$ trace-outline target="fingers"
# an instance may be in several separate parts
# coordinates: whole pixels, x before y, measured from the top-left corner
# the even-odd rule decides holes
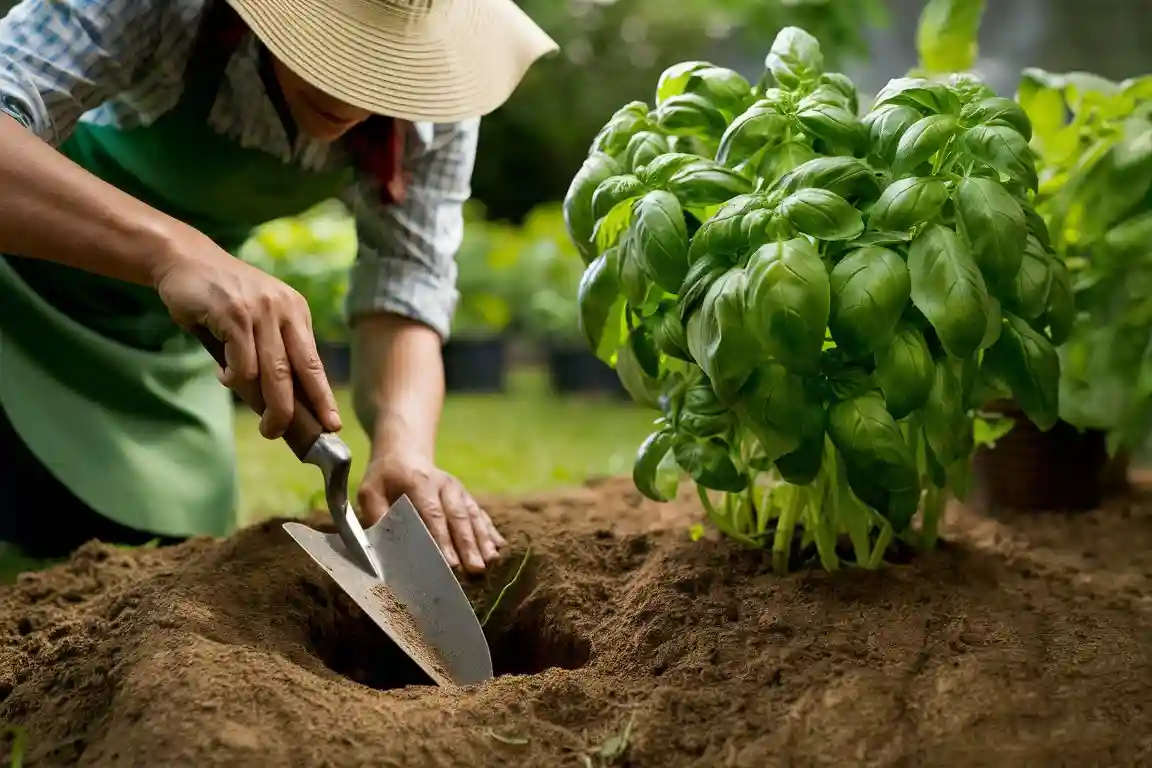
[[[473,517],[470,511],[469,503],[475,506],[458,482],[448,482],[441,490],[442,507],[447,520],[450,533],[465,570],[471,573],[479,573],[484,571],[486,564],[473,522]],[[486,531],[483,540],[489,541]]]
[[[487,516],[471,496],[465,492],[469,514],[474,534],[482,556],[486,564],[495,561],[499,556],[499,546],[496,540],[494,528]]]
[[[222,320],[215,323],[217,328],[209,328],[217,337],[225,343],[225,354],[226,366],[221,381],[227,386],[232,387],[243,381],[254,381],[259,374],[259,368],[256,343],[253,326],[249,315],[242,306],[232,304]]]
[[[454,545],[440,497],[435,488],[425,486],[418,490],[414,488],[409,491],[410,499],[428,528],[431,534],[443,553],[446,561],[453,568],[459,567],[461,563],[460,558]]]
[[[317,350],[314,336],[310,329],[310,322],[306,302],[303,306],[304,318],[303,322],[298,316],[291,318],[283,327],[283,340],[292,366],[304,391],[298,394],[310,404],[315,415],[325,429],[330,432],[339,431],[342,426],[335,397],[332,391]]]
[[[388,510],[389,506],[386,499],[378,489],[370,484],[362,484],[357,493],[360,511],[365,526],[371,526],[380,520]]]
[[[280,437],[290,424],[295,411],[292,375],[292,369],[278,323],[274,317],[264,317],[257,323],[255,335],[260,375],[261,390],[266,406],[260,422],[260,432],[265,437],[271,439]]]
[[[483,518],[495,544],[498,549],[507,546],[507,541],[502,535],[496,527],[488,514],[485,510],[480,509],[480,513]]]

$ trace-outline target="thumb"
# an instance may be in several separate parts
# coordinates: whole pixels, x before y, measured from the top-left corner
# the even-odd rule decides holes
[[[369,526],[379,521],[386,513],[389,505],[378,480],[374,483],[369,482],[360,486],[357,494],[361,513],[365,523]]]

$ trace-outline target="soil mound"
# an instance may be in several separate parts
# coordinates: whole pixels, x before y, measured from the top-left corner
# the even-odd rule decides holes
[[[532,546],[524,573],[485,626],[498,676],[488,684],[452,693],[433,686],[294,544],[274,521],[221,541],[199,540],[168,550],[123,551],[91,543],[65,565],[0,590],[0,723],[27,728],[26,766],[405,766],[571,766],[762,768],[769,765],[972,766],[1148,765],[1152,758],[1152,496],[1147,492],[1091,515],[986,519],[962,509],[954,509],[940,551],[882,572],[804,573],[778,580],[765,557],[719,541],[690,542],[685,529],[700,515],[688,498],[669,506],[643,502],[626,481],[610,481],[564,494],[487,505],[510,539],[520,538],[501,567],[467,589],[481,617]]]

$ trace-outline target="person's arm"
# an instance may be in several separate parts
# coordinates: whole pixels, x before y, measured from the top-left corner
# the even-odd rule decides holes
[[[348,199],[356,219],[361,248],[351,276],[348,303],[349,321],[353,331],[353,398],[358,418],[379,450],[402,442],[432,456],[444,391],[441,345],[448,339],[457,301],[455,256],[463,237],[463,207],[472,192],[470,183],[479,131],[479,120],[436,126],[433,141],[414,164],[406,202],[388,207],[379,203],[373,183],[359,182]]]
[[[253,407],[262,412],[261,433],[270,438],[281,436],[295,412],[292,373],[296,371],[323,425],[332,431],[341,428],[336,406],[317,354],[306,302],[287,286],[226,253],[202,233],[124,193],[81,168],[56,150],[70,135],[81,115],[150,76],[170,71],[173,61],[182,62],[189,53],[197,20],[187,17],[196,4],[187,0],[25,0],[0,19],[0,253],[51,261],[125,281],[155,287],[176,321],[185,327],[204,326],[225,344],[226,364],[222,379],[231,387],[258,381],[260,395]]]
[[[451,125],[436,125],[433,141],[415,163],[407,202],[397,206],[381,207],[371,185],[359,184],[350,201],[356,214],[362,247],[353,273],[349,299],[350,320],[353,330],[353,396],[358,417],[372,439],[371,457],[359,490],[360,509],[371,522],[379,518],[401,494],[408,495],[450,564],[477,574],[499,556],[499,547],[505,543],[490,519],[456,478],[437,468],[434,455],[437,429],[444,398],[444,377],[441,346],[448,337],[457,299],[455,257],[463,236],[463,206],[469,195],[480,121],[474,120]]]
[[[134,84],[160,45],[170,3],[147,0],[100,2],[89,0],[24,0],[0,21],[0,252],[49,260],[134,283],[153,285],[171,259],[174,241],[188,236],[182,225],[91,175],[54,150],[69,137],[81,114]]]

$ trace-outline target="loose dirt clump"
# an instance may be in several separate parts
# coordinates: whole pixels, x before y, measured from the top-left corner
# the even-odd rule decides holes
[[[721,541],[690,542],[686,529],[700,514],[688,498],[667,506],[644,503],[626,481],[610,481],[572,492],[488,505],[513,545],[506,560],[483,581],[465,587],[482,617],[532,544],[527,566],[485,627],[498,677],[486,684],[455,691],[437,689],[273,522],[245,530],[225,541],[197,540],[173,549],[127,552],[91,543],[65,565],[0,590],[0,723],[28,729],[27,766],[380,766],[476,768],[482,766],[626,766],[630,768],[809,766],[1019,766],[1148,765],[1152,755],[1152,492],[1087,515],[986,519],[963,509],[953,510],[940,551],[882,572],[804,573],[777,579],[765,557]]]

